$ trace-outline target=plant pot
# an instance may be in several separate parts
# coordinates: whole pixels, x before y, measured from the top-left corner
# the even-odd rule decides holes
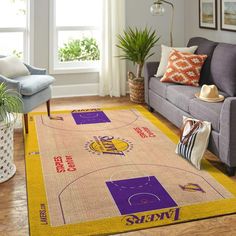
[[[130,94],[130,100],[135,103],[140,103],[138,104],[144,103],[144,82],[143,78],[135,78],[134,79],[133,74],[129,73],[128,75],[128,79]]]
[[[7,124],[3,122],[4,121],[0,122],[0,183],[4,182],[11,178],[15,173],[16,172],[16,168],[13,161],[13,133],[14,127],[13,118],[11,118],[11,122],[8,124]]]

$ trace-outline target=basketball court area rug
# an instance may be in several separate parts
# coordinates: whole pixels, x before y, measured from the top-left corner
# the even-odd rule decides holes
[[[106,109],[95,109],[53,112],[53,118],[49,119],[45,113],[30,113],[29,118],[29,134],[25,136],[25,144],[28,202],[30,230],[31,236],[47,236],[108,235],[171,224],[235,213],[236,209],[236,184],[222,173],[210,165],[207,161],[203,161],[203,167],[201,171],[197,170],[185,160],[175,154],[175,148],[179,138],[154,116],[141,106],[129,106]]]

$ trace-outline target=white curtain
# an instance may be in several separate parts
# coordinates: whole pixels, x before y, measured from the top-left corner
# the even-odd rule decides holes
[[[125,0],[103,0],[103,23],[102,36],[101,59],[101,64],[99,80],[99,95],[104,96],[108,95],[118,97],[126,95],[126,62],[116,57],[116,56],[121,54],[120,50],[116,46],[117,42],[117,35],[123,32],[125,28]]]

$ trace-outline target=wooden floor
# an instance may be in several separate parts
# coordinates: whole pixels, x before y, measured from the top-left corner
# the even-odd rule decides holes
[[[14,138],[15,158],[15,162],[17,169],[16,175],[10,180],[0,185],[0,236],[28,236],[29,234],[28,228],[27,205],[26,187],[25,178],[24,147],[22,129],[18,128],[15,132]],[[228,235],[232,236],[236,235],[236,215],[229,215],[231,216],[226,216],[203,220],[156,228],[124,234],[125,235],[139,236],[143,235],[158,236],[182,236],[219,235],[223,236]],[[131,104],[128,98],[126,97],[118,99],[118,98],[85,97],[81,98],[56,99],[52,101],[52,110],[75,109],[85,108],[106,107]],[[211,154],[207,152],[207,158],[218,168],[223,170],[223,165]],[[155,115],[160,119],[175,132],[179,130],[158,114]],[[46,107],[42,106],[37,109],[37,111],[45,111]],[[236,177],[231,178],[236,182]]]

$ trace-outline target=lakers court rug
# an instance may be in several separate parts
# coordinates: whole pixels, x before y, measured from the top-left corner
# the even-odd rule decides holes
[[[29,119],[29,134],[25,136],[25,144],[27,179],[28,202],[30,229],[31,236],[41,236],[107,235],[164,225],[179,223],[193,220],[228,214],[236,212],[236,185],[228,178],[205,161],[201,171],[197,170],[186,161],[175,154],[175,147],[178,140],[177,136],[150,113],[140,106],[130,106],[110,109],[95,109],[55,112],[51,119],[44,113],[31,113]]]

